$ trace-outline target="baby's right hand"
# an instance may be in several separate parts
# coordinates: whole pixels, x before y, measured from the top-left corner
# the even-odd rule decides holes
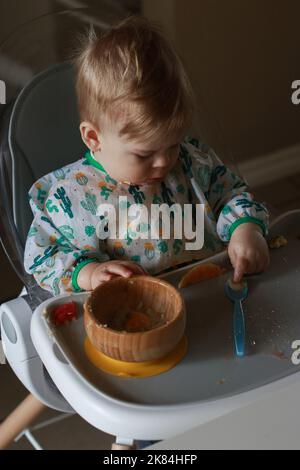
[[[129,277],[134,274],[138,275],[143,275],[147,274],[142,267],[135,263],[130,261],[112,260],[114,261],[110,261],[102,263],[93,263],[87,264],[84,268],[80,270],[77,281],[79,286],[80,287],[85,290],[90,290],[94,289],[98,286],[107,281],[113,278],[118,276]]]

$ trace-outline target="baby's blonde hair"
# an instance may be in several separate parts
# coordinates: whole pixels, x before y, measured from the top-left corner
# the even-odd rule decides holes
[[[80,116],[82,120],[88,120],[98,127],[104,125],[104,119],[114,122],[120,117],[128,118],[120,130],[120,134],[135,139],[142,137],[146,140],[151,139],[155,135],[180,134],[184,132],[190,123],[192,115],[193,94],[190,83],[180,59],[171,45],[158,28],[144,17],[130,17],[98,36],[92,30],[75,60],[76,74],[76,86]]]

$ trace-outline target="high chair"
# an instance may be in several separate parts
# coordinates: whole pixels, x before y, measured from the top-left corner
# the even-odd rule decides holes
[[[232,354],[232,305],[224,298],[224,276],[206,283],[204,290],[199,285],[187,288],[184,294],[188,315],[187,335],[189,348],[187,355],[181,363],[167,373],[144,379],[110,377],[90,367],[77,343],[68,349],[64,343],[57,345],[49,335],[42,317],[43,309],[52,303],[51,295],[37,286],[33,278],[23,271],[23,254],[25,241],[32,217],[27,198],[28,189],[41,176],[81,157],[85,151],[78,129],[79,123],[75,100],[73,68],[69,63],[62,63],[39,74],[24,88],[13,106],[3,117],[1,129],[0,182],[0,230],[2,243],[8,257],[25,286],[19,297],[1,305],[0,316],[2,339],[5,355],[11,367],[31,394],[0,427],[0,447],[5,448],[46,406],[65,413],[78,413],[93,426],[117,437],[115,448],[133,448],[135,439],[162,439],[176,435],[254,401],[278,388],[300,379],[299,367],[290,362],[281,362],[268,349],[273,319],[261,312],[270,312],[282,304],[288,315],[273,314],[276,322],[285,325],[285,336],[280,336],[275,346],[288,356],[295,329],[300,321],[297,306],[300,294],[296,287],[293,296],[288,296],[288,292],[298,285],[300,210],[284,214],[273,223],[271,234],[286,233],[289,237],[288,247],[272,252],[272,265],[270,271],[249,279],[249,292],[248,357],[238,361]],[[187,268],[185,267],[161,276],[176,286]],[[226,250],[210,258],[210,262],[218,263],[231,269]],[[85,293],[70,295],[79,302],[83,301]],[[79,322],[74,322],[74,338],[81,327]],[[280,289],[273,288],[279,281]],[[250,314],[257,317],[251,322]]]

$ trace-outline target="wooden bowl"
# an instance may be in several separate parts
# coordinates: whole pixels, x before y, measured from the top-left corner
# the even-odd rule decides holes
[[[113,279],[96,288],[87,299],[84,306],[84,323],[87,335],[94,347],[106,355],[118,360],[133,362],[138,362],[154,360],[164,357],[174,349],[180,341],[184,333],[186,320],[186,312],[183,298],[179,291],[170,284],[160,279],[148,276],[133,276],[129,278],[120,277]],[[125,308],[130,310],[153,311],[161,314],[163,319],[159,325],[147,331],[130,332],[126,331],[117,331],[109,326],[119,312],[123,312]]]

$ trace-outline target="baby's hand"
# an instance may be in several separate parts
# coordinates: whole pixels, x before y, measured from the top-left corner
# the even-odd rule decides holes
[[[259,226],[253,223],[245,223],[237,227],[233,233],[228,248],[229,257],[234,268],[234,282],[240,282],[244,274],[250,274],[264,271],[269,264],[269,249],[266,241]]]
[[[112,260],[114,261],[110,261],[102,263],[97,263],[97,262],[88,264],[81,269],[79,273],[77,281],[79,286],[85,290],[90,290],[94,289],[98,286],[107,281],[118,276],[129,277],[134,274],[138,275],[143,275],[147,274],[142,267],[135,263],[130,261]]]

